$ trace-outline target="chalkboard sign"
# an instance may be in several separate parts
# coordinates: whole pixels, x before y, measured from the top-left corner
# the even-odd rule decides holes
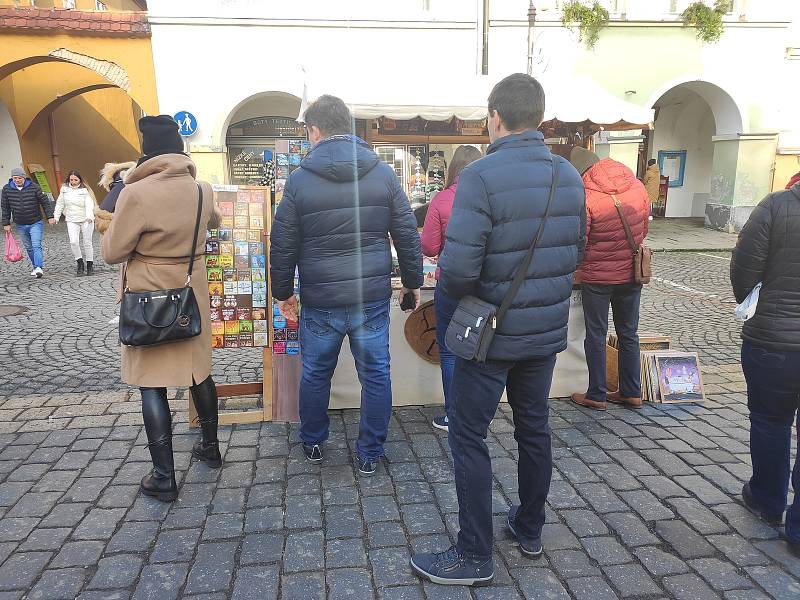
[[[237,185],[251,185],[259,183],[264,174],[264,147],[232,147],[228,149],[230,166],[231,183]]]

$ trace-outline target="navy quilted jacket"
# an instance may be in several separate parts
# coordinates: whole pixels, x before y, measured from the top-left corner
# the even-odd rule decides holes
[[[361,303],[378,302],[390,298],[392,263],[390,236],[397,252],[403,285],[410,289],[420,288],[423,280],[420,241],[411,207],[393,169],[381,161],[366,143],[355,136],[334,136],[317,144],[288,179],[283,198],[278,206],[271,234],[271,263],[272,293],[277,300],[284,300],[292,296],[295,267],[299,270],[301,303],[314,308],[332,308]]]
[[[472,295],[499,306],[535,236],[545,211],[552,179],[552,160],[559,160],[559,183],[543,234],[526,277],[503,322],[499,326],[487,358],[494,360],[516,361],[552,355],[566,349],[569,305],[575,270],[581,259],[585,243],[585,203],[583,182],[575,168],[563,158],[551,154],[538,130],[505,136],[491,144],[485,157],[467,166],[460,176],[452,215],[448,226],[444,251],[439,263],[444,291],[454,299]]]

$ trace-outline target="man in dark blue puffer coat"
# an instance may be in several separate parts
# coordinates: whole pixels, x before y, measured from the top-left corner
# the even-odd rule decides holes
[[[551,185],[554,161],[558,161],[558,181],[552,207],[527,275],[506,316],[498,327],[485,364],[457,359],[453,381],[454,390],[449,431],[459,506],[460,531],[457,544],[443,553],[414,555],[411,564],[416,573],[436,583],[460,585],[487,584],[494,576],[492,553],[492,478],[490,457],[484,438],[505,389],[512,409],[519,449],[518,481],[521,506],[510,507],[508,525],[524,555],[534,558],[542,554],[541,534],[552,469],[551,444],[548,420],[548,398],[557,354],[567,347],[567,324],[574,272],[580,262],[585,242],[585,205],[582,179],[568,161],[550,153],[538,128],[544,115],[544,92],[536,79],[516,73],[496,84],[488,101],[488,130],[492,142],[485,157],[467,166],[461,175],[442,257],[440,285],[455,300],[470,294],[499,307],[534,238],[545,212]]]
[[[300,436],[308,461],[322,462],[322,445],[329,435],[328,408],[332,378],[344,337],[348,335],[362,386],[360,433],[356,447],[360,475],[373,475],[384,450],[392,404],[389,356],[389,317],[392,263],[390,237],[398,256],[404,293],[414,294],[416,308],[423,279],[420,241],[412,209],[393,169],[381,161],[365,142],[352,134],[353,119],[343,100],[325,95],[309,106],[304,117],[313,148],[288,180],[271,233],[271,266],[272,292],[284,317],[294,321],[297,317],[297,300],[294,294],[295,268],[299,270],[302,307],[300,327],[303,367],[300,389]]]

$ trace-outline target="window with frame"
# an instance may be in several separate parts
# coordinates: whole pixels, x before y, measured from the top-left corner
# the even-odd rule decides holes
[[[64,9],[75,9],[76,7],[76,0],[62,0],[62,5]]]
[[[99,11],[107,11],[108,7],[105,3],[100,0],[96,0],[96,10]]]

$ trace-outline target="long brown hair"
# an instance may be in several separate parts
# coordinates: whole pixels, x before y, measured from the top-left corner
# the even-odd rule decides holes
[[[469,164],[482,157],[482,152],[473,146],[461,145],[456,150],[448,168],[445,188],[449,188],[459,176],[464,168]]]

